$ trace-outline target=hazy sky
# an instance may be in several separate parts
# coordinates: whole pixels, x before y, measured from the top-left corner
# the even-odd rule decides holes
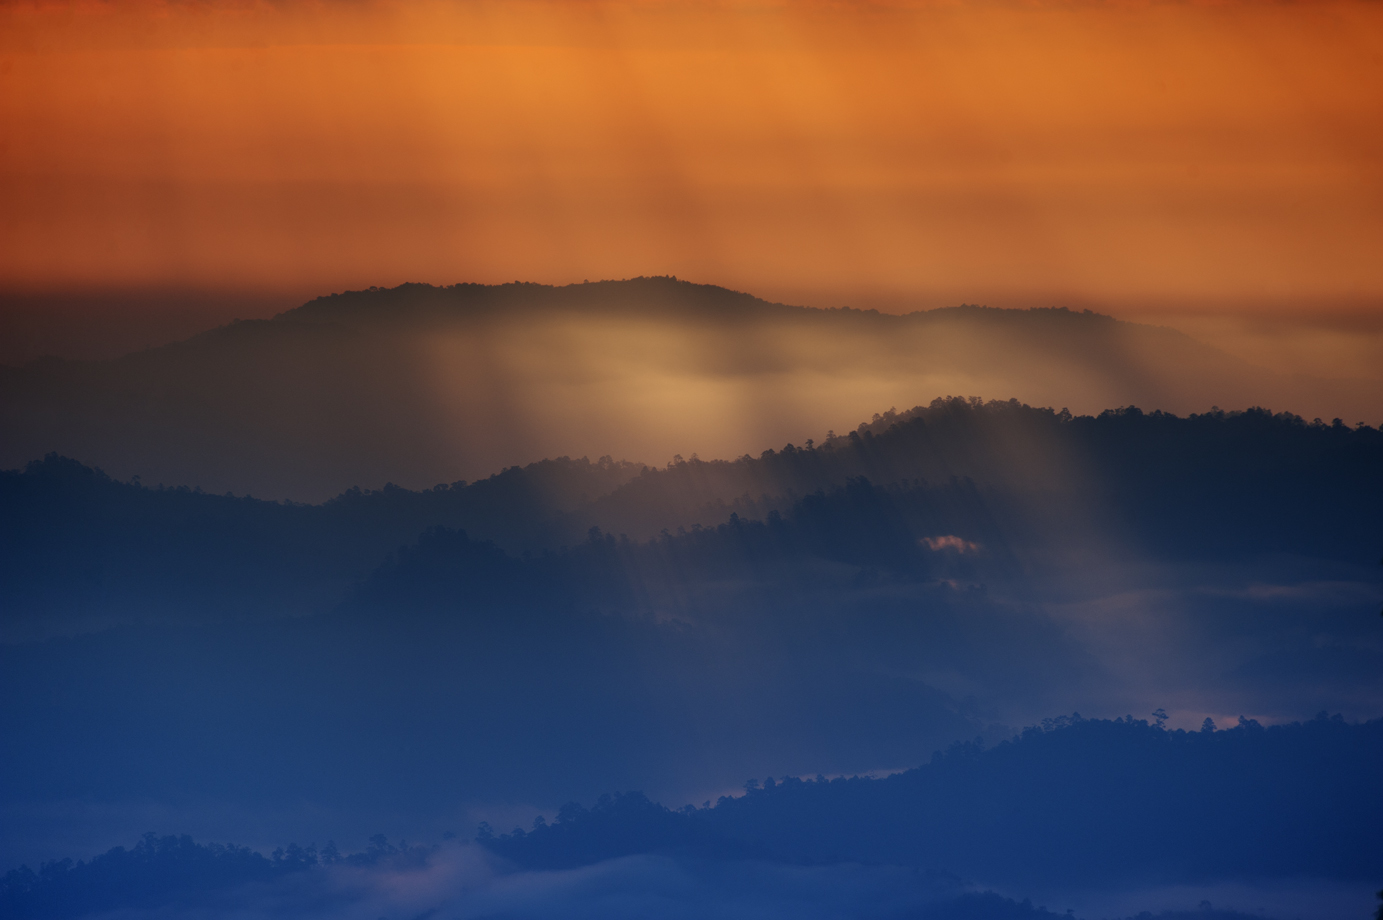
[[[1383,330],[1383,8],[1379,3],[1063,3],[309,2],[5,3],[0,16],[0,303],[31,340],[0,357],[96,347],[72,323],[116,316],[155,337],[235,316],[267,315],[321,292],[410,281],[567,281],[667,273],[797,303],[906,309],[967,302],[1006,306],[1058,303],[1168,322],[1267,360],[1297,360],[1303,369],[1368,371]]]

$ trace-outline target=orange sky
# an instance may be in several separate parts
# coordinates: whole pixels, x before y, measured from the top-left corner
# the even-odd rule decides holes
[[[409,281],[566,281],[667,273],[809,305],[1068,304],[1248,336],[1302,315],[1329,315],[1324,342],[1357,343],[1383,329],[1383,3],[1071,3],[287,2],[4,4],[0,14],[0,291],[12,294],[158,290],[278,293],[289,303],[320,292]]]

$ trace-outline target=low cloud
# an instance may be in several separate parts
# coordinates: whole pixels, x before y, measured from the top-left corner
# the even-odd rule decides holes
[[[920,544],[935,552],[939,552],[948,550],[960,553],[976,553],[982,549],[981,545],[954,535],[943,535],[945,536],[926,537],[919,540]]]
[[[397,920],[401,918],[568,918],[700,920],[708,916],[733,920],[813,920],[929,915],[968,895],[967,917],[1012,916],[1019,907],[1002,901],[1030,899],[1032,906],[1058,915],[1073,908],[1079,916],[1132,916],[1143,910],[1189,910],[1210,901],[1218,911],[1248,911],[1267,920],[1283,907],[1300,920],[1334,920],[1369,902],[1368,886],[1307,879],[1121,890],[1023,892],[991,891],[949,876],[896,867],[848,865],[798,866],[752,861],[693,861],[660,856],[632,856],[565,871],[515,871],[478,846],[463,843],[439,848],[424,867],[402,868],[334,866],[293,874],[270,884],[246,886],[224,895],[217,903],[191,908],[186,904],[110,914],[111,920],[159,920],[176,917],[203,920],[327,920]]]
[[[125,911],[113,916],[124,918],[198,917],[204,920],[247,920],[253,918],[360,920],[433,917],[461,918],[527,917],[538,918],[659,918],[695,920],[706,917],[805,920],[817,918],[894,916],[954,899],[968,890],[959,880],[900,868],[855,866],[804,867],[752,862],[697,862],[658,856],[628,856],[569,871],[513,872],[482,848],[466,843],[440,848],[424,867],[400,869],[336,866],[290,875],[273,884],[246,886],[224,896],[219,903],[190,910],[186,904],[149,911]]]

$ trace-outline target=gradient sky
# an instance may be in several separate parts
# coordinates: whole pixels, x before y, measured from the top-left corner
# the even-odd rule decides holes
[[[81,329],[109,330],[111,318],[158,339],[238,316],[268,315],[321,292],[413,281],[570,281],[667,273],[797,303],[908,309],[966,302],[1011,306],[1058,303],[1169,323],[1258,359],[1306,370],[1369,374],[1383,347],[1383,3],[1071,3],[303,2],[270,3],[7,3],[0,11],[0,295],[13,340],[0,360],[98,348]]]

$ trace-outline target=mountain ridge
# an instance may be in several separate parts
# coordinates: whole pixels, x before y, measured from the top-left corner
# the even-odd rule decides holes
[[[1203,343],[1172,327],[1135,322],[1090,310],[1073,310],[1063,306],[1010,308],[965,303],[891,314],[871,308],[803,306],[765,300],[757,296],[716,285],[684,281],[671,276],[640,276],[636,278],[557,285],[528,282],[512,282],[495,285],[466,282],[442,286],[410,281],[391,288],[348,290],[320,296],[265,319],[236,320],[195,333],[183,339],[103,359],[74,359],[48,355],[17,365],[0,365],[0,372],[63,365],[97,365],[121,362],[152,353],[162,353],[223,336],[301,324],[324,326],[358,320],[441,319],[483,318],[506,306],[511,294],[539,293],[552,300],[537,309],[565,310],[575,307],[595,307],[598,312],[628,312],[629,304],[620,304],[623,310],[610,311],[610,301],[596,299],[619,286],[671,287],[676,290],[710,294],[726,315],[755,318],[776,314],[827,320],[854,317],[898,325],[936,323],[959,318],[979,318],[998,323],[1026,322],[1035,317],[1070,323],[1113,324],[1161,333],[1171,340],[1200,347],[1232,364],[1261,371],[1268,370]],[[458,309],[447,310],[440,302],[462,295],[479,295],[474,301],[457,303]],[[424,298],[414,303],[403,302],[402,297]],[[707,304],[696,305],[703,314]],[[736,314],[730,307],[742,307]]]
[[[102,362],[42,361],[0,374],[0,466],[16,467],[54,451],[109,470],[113,475],[296,500],[321,501],[352,486],[377,487],[390,480],[411,488],[475,478],[543,457],[612,455],[655,464],[677,454],[732,457],[850,426],[881,406],[924,404],[933,398],[963,392],[1091,413],[1127,404],[1179,414],[1271,404],[1306,417],[1344,415],[1375,400],[1370,391],[1336,384],[1318,389],[1257,369],[1173,330],[1056,308],[1025,310],[959,306],[898,316],[844,308],[827,310],[770,303],[740,292],[665,277],[553,287],[526,283],[437,287],[419,284],[330,295],[269,319],[235,322],[176,343]],[[1311,411],[1333,401],[1340,412]]]

